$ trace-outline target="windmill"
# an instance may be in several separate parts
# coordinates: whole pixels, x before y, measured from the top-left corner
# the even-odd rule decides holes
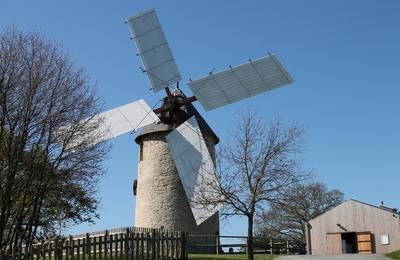
[[[128,25],[143,63],[143,70],[148,76],[152,90],[156,93],[164,90],[166,94],[160,107],[152,110],[142,99],[98,115],[104,120],[104,133],[95,142],[100,142],[143,127],[141,134],[135,139],[140,146],[138,179],[135,183],[134,192],[137,196],[135,225],[147,227],[163,227],[201,233],[213,233],[219,230],[218,221],[218,207],[201,208],[195,205],[194,200],[199,190],[207,190],[207,182],[214,181],[214,145],[220,140],[191,103],[198,100],[203,107],[207,111],[254,96],[291,83],[292,78],[274,54],[255,60],[218,72],[214,72],[195,80],[190,80],[187,84],[194,96],[187,97],[180,88],[179,83],[182,79],[155,11],[151,9],[125,19]]]

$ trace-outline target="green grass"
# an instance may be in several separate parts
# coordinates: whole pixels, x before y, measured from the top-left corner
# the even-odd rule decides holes
[[[400,259],[400,250],[396,250],[398,251],[394,251],[385,255],[388,257],[394,259]]]
[[[242,260],[246,260],[247,258],[248,257],[244,254],[223,254],[219,255],[211,254],[189,254],[189,260],[219,260],[223,259]],[[270,255],[260,254],[255,254],[255,260],[271,260],[274,258]],[[107,259],[116,259],[114,260],[120,259],[120,257],[112,256],[114,257],[110,258],[110,256],[109,255]],[[51,258],[47,257],[46,259],[52,260],[56,259],[52,256]],[[86,255],[85,259],[88,259],[88,255]],[[98,258],[99,257],[95,258],[98,259]],[[83,256],[82,254],[81,257]],[[93,259],[93,254],[92,257]],[[33,258],[36,259],[38,258]]]
[[[201,259],[210,260],[228,259],[239,260],[243,260],[247,259],[247,256],[244,254],[223,254],[219,255],[211,254],[189,254],[189,260],[203,260]],[[272,260],[273,258],[272,256],[263,254],[256,254],[255,256],[255,260]]]

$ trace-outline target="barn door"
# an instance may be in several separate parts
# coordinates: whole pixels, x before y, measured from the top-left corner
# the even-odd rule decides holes
[[[327,254],[332,254],[332,255],[341,253],[341,234],[339,233],[335,233],[337,234],[327,234],[327,240],[326,238],[327,244]]]
[[[369,232],[357,232],[357,244],[358,252],[361,254],[367,253],[372,253],[372,240],[371,233]]]

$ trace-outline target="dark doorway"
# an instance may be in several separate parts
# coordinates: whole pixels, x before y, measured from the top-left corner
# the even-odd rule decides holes
[[[342,253],[347,254],[357,253],[357,240],[356,233],[342,233],[341,235],[342,249]]]

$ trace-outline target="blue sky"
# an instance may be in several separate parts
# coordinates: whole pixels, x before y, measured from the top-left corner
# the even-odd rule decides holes
[[[131,0],[107,1],[1,0],[0,25],[4,26],[14,24],[23,29],[44,31],[48,38],[61,42],[78,64],[86,67],[93,83],[97,83],[98,94],[105,99],[105,110],[142,98],[152,106],[162,97],[162,93],[154,94],[150,91],[147,77],[138,69],[141,65],[124,18],[150,8],[155,8],[162,24],[185,83],[191,78],[198,78],[215,68],[219,70],[262,56],[269,52],[276,54],[295,80],[295,84],[219,109],[205,113],[198,103],[197,107],[223,142],[228,137],[228,129],[238,122],[235,115],[238,110],[256,106],[267,120],[280,115],[287,123],[296,122],[303,124],[307,131],[307,141],[304,166],[317,174],[317,179],[343,191],[347,198],[352,198],[375,204],[382,202],[399,208],[400,182],[399,150],[400,116],[400,2],[371,0],[303,1],[290,0],[268,1],[176,1],[145,1]],[[98,197],[101,201],[99,211],[101,218],[93,225],[82,225],[70,228],[67,232],[76,233],[132,225],[133,221],[135,200],[132,194],[132,183],[137,175],[137,148],[132,135],[125,135],[115,140],[109,158],[103,163],[108,170],[99,187]],[[221,223],[222,234],[245,234],[247,223],[239,219],[232,219],[227,223]],[[183,84],[182,89],[188,93],[188,88]]]

